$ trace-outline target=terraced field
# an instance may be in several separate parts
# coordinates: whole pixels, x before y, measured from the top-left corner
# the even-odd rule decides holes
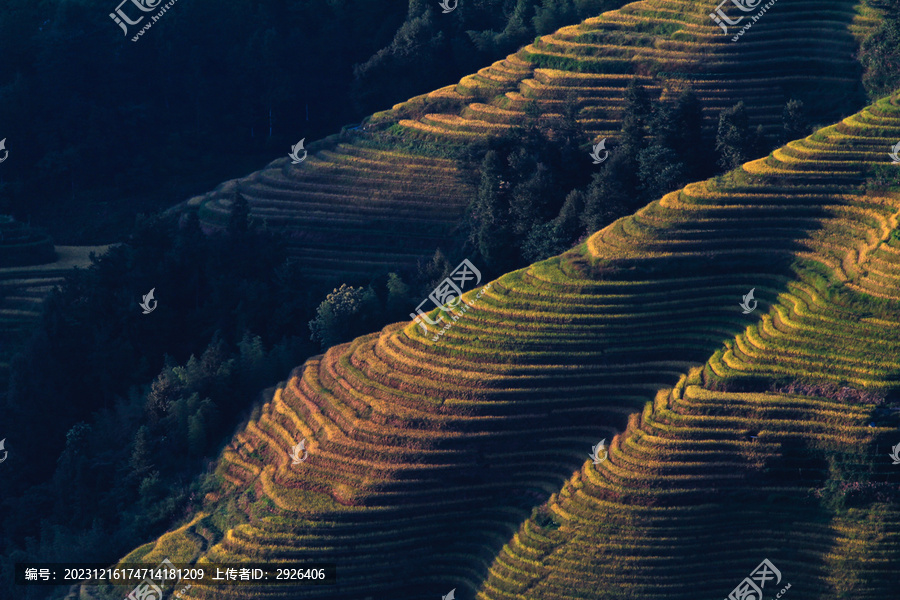
[[[227,182],[205,197],[192,199],[189,204],[200,204],[200,217],[206,230],[224,227],[230,213],[234,190],[239,188],[251,207],[252,218],[272,228],[283,228],[295,253],[308,267],[305,271],[310,278],[321,281],[360,277],[402,266],[414,266],[420,257],[432,254],[441,242],[449,240],[471,191],[454,160],[399,151],[383,150],[364,140],[353,143],[334,142],[334,147],[313,152],[297,167],[286,158],[276,160],[265,169],[240,180]]]
[[[55,246],[56,260],[43,264],[0,269],[0,389],[5,392],[9,373],[9,362],[13,356],[30,336],[32,330],[40,315],[40,306],[43,301],[57,285],[61,284],[66,274],[76,267],[85,268],[90,265],[90,253],[101,254],[109,247]]]
[[[900,360],[900,288],[894,282],[900,194],[862,186],[874,165],[889,163],[888,151],[900,137],[900,93],[720,178],[687,186],[604,228],[577,249],[499,278],[436,343],[414,323],[397,324],[337,347],[299,367],[225,450],[216,470],[223,484],[192,523],[136,550],[124,560],[236,562],[250,560],[335,562],[339,580],[335,586],[192,587],[188,598],[435,598],[455,588],[457,598],[649,600],[725,597],[766,558],[783,576],[764,589],[768,598],[790,582],[790,599],[892,598],[900,565],[900,477],[886,454],[900,439],[896,412],[875,409],[871,398],[882,391],[895,404]],[[595,466],[586,454],[603,437],[612,440],[608,459]],[[851,511],[839,508],[843,488],[869,493]],[[288,451],[305,437],[309,459],[294,466]],[[746,315],[737,304],[752,287],[759,303]]]
[[[668,97],[691,84],[703,103],[706,129],[711,132],[720,111],[741,100],[746,104],[753,126],[760,125],[771,135],[780,131],[782,106],[791,97],[803,98],[819,123],[838,119],[843,106],[861,106],[859,67],[854,59],[858,39],[876,24],[876,18],[852,1],[782,1],[766,13],[763,21],[735,42],[709,18],[710,5],[684,0],[650,0],[637,2],[542,37],[514,54],[451,85],[410,100],[369,118],[364,125],[309,145],[307,160],[296,166],[285,156],[249,176],[223,183],[217,189],[187,201],[188,207],[197,207],[206,230],[225,226],[236,187],[244,194],[257,221],[282,229],[314,279],[327,283],[369,278],[374,273],[412,266],[442,245],[447,250],[475,188],[454,159],[459,144],[502,133],[525,119],[525,105],[533,100],[544,116],[552,118],[568,97],[580,108],[579,118],[591,137],[583,145],[615,135],[620,125],[625,89],[631,80],[641,81],[655,97]]]

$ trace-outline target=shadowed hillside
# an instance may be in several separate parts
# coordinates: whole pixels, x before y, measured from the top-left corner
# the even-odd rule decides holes
[[[87,267],[90,263],[90,252],[101,254],[107,246],[82,247],[68,246],[55,247],[51,238],[44,232],[27,226],[5,215],[0,215],[0,389],[5,395],[10,369],[10,361],[27,340],[40,316],[41,304],[54,288],[63,282],[65,275],[76,267]]]
[[[217,469],[221,485],[192,522],[127,556],[126,561],[318,560],[338,563],[338,584],[326,587],[190,588],[189,598],[434,598],[455,587],[460,598],[723,598],[766,557],[779,567],[795,598],[887,597],[900,563],[897,541],[898,475],[886,466],[888,445],[895,443],[897,419],[873,408],[896,400],[899,340],[894,332],[900,312],[894,252],[900,196],[888,151],[900,135],[900,94],[728,174],[674,192],[598,232],[579,248],[501,277],[464,298],[475,305],[435,342],[415,323],[397,324],[337,347],[299,367],[225,450]],[[608,459],[596,467],[585,459],[592,445],[615,436]],[[309,459],[294,466],[288,452],[305,437]],[[736,305],[752,287],[759,304],[747,315]]]
[[[719,111],[743,100],[752,125],[773,136],[781,126],[781,108],[790,97],[802,99],[818,122],[830,122],[862,106],[860,70],[855,58],[858,39],[878,22],[874,16],[862,17],[854,1],[820,3],[783,1],[763,16],[764,21],[734,43],[709,17],[710,7],[701,3],[655,0],[634,3],[540,38],[518,52],[452,85],[410,100],[369,118],[366,123],[307,146],[310,155],[298,166],[285,157],[244,178],[223,183],[216,190],[190,200],[207,229],[225,226],[236,188],[249,200],[257,223],[282,229],[310,275],[320,281],[333,282],[370,276],[374,272],[413,266],[436,249],[460,245],[458,227],[476,188],[460,167],[461,143],[497,136],[526,121],[530,101],[535,112],[551,118],[561,112],[564,101],[571,100],[589,137],[583,140],[586,162],[588,144],[618,132],[627,84],[631,81],[643,82],[652,97],[669,98],[690,84],[697,92],[703,105],[706,132],[711,135]]]

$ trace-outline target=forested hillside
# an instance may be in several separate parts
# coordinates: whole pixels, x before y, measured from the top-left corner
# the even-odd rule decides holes
[[[826,123],[859,109],[866,102],[857,55],[860,41],[878,28],[878,14],[852,0],[829,2],[827,12],[818,4],[795,2],[788,9],[767,13],[767,27],[751,29],[735,44],[709,17],[709,8],[693,1],[638,1],[540,37],[513,54],[451,84],[372,115],[361,125],[309,145],[309,155],[300,165],[285,156],[244,177],[225,182],[212,191],[191,199],[183,209],[197,208],[205,228],[223,228],[236,190],[246,197],[257,223],[283,232],[293,254],[309,266],[310,277],[328,283],[363,281],[369,274],[413,266],[439,248],[471,256],[465,241],[477,241],[485,221],[496,246],[513,250],[508,257],[490,257],[480,241],[477,248],[497,274],[563,250],[602,223],[592,216],[583,223],[570,223],[587,200],[567,197],[570,191],[587,186],[595,169],[588,160],[591,146],[605,139],[612,157],[620,181],[597,182],[600,188],[616,188],[614,216],[621,216],[663,193],[716,172],[713,148],[720,114],[741,104],[742,149],[728,167],[761,155],[786,140],[784,115],[790,105],[803,107],[805,123]],[[510,183],[502,198],[483,199],[475,172],[499,168],[483,162],[492,149],[518,173],[502,179]],[[660,115],[664,125],[645,138],[642,130],[651,120],[654,101],[675,112]],[[693,94],[680,116],[673,105],[688,90]],[[506,210],[525,217],[484,214]],[[627,91],[636,83],[644,89],[639,96]],[[344,244],[348,232],[357,243]],[[668,164],[661,174],[654,165]]]
[[[624,3],[616,0],[474,0],[443,16],[436,2],[371,2],[367,0],[310,0],[232,1],[196,0],[175,3],[161,20],[135,42],[109,18],[119,0],[8,0],[0,13],[0,135],[12,155],[0,174],[0,212],[45,225],[59,244],[80,244],[117,242],[133,227],[135,212],[153,213],[281,156],[300,139],[315,140],[386,106],[450,83],[513,50],[534,37]]]

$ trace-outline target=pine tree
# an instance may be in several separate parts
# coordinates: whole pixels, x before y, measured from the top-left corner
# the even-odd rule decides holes
[[[654,111],[650,120],[650,132],[651,134],[650,145],[655,145],[672,150],[679,144],[679,139],[683,133],[680,129],[675,107],[667,103],[661,102],[656,106]]]
[[[653,109],[651,99],[645,88],[632,78],[625,93],[625,103],[620,136],[620,144],[622,151],[635,157],[646,145],[646,130],[653,114]]]
[[[196,456],[201,456],[206,447],[207,439],[206,425],[202,413],[199,412],[189,418],[188,433],[188,449],[191,455]]]
[[[245,331],[238,345],[239,352],[238,365],[238,380],[240,384],[240,389],[245,393],[253,393],[264,385],[269,375],[270,370],[267,361],[267,354],[262,340],[259,336],[251,335],[249,331]]]
[[[180,396],[182,389],[179,379],[172,368],[166,365],[151,385],[151,389],[147,396],[145,403],[145,408],[152,423],[157,422],[168,414],[172,403]]]
[[[430,261],[418,261],[415,281],[420,287],[414,295],[417,297],[427,296],[437,284],[449,276],[453,269],[453,266],[439,247],[435,252]]]
[[[570,0],[543,0],[540,6],[536,8],[535,15],[532,20],[533,26],[536,34],[541,35],[549,33],[573,21],[575,17],[575,11]]]
[[[133,448],[129,463],[133,475],[140,479],[152,468],[152,446],[151,435],[148,427],[144,425],[137,430],[134,439]]]
[[[503,179],[505,175],[498,152],[492,150],[487,152],[481,164],[480,172],[481,176],[476,196],[468,212],[469,230],[469,239],[485,263],[495,271],[502,271],[510,262],[511,254],[509,250],[512,240],[509,224],[509,183]]]
[[[208,385],[214,386],[226,379],[230,374],[233,361],[229,359],[230,354],[228,345],[221,331],[217,330],[201,356],[200,361],[200,371],[204,387],[191,387],[192,390],[205,394],[209,390]]]
[[[786,104],[783,110],[782,117],[782,137],[781,142],[785,144],[790,141],[800,139],[806,136],[809,131],[809,123],[804,104],[801,100],[791,99]]]
[[[544,223],[539,224],[530,230],[521,245],[521,254],[525,261],[531,263],[537,262],[558,254],[568,249],[569,245],[565,240],[559,223],[555,219]]]
[[[386,284],[387,296],[387,308],[390,315],[397,315],[393,318],[402,318],[406,312],[412,300],[410,293],[410,288],[397,273],[391,272],[388,276]]]
[[[743,102],[741,100],[731,108],[725,110],[720,113],[716,141],[716,149],[719,154],[719,163],[722,168],[729,170],[735,169],[748,160],[752,154],[753,138],[749,124],[749,119]]]
[[[584,233],[585,229],[581,221],[582,215],[585,211],[587,197],[585,193],[581,190],[576,189],[568,194],[559,214],[555,220],[559,227],[563,239],[567,240],[570,245],[575,243],[580,236]]]
[[[609,186],[604,192],[613,196],[609,199],[616,206],[620,206],[622,202],[629,205],[638,202],[640,183],[638,176],[638,158],[641,152],[648,144],[648,128],[653,118],[653,104],[645,88],[633,79],[626,90],[621,130],[617,142],[610,150],[611,159],[604,165],[602,180],[604,186]],[[605,201],[596,200],[596,191],[589,193],[584,222],[588,227],[590,233],[599,225],[598,216],[607,210],[601,207]]]
[[[588,187],[582,219],[582,223],[589,235],[601,229],[618,218],[630,213],[640,203],[633,185],[634,174],[627,171],[632,168],[633,161],[619,152],[612,155],[601,172],[595,175],[592,182]]]
[[[538,163],[536,167],[526,179],[514,188],[510,202],[510,213],[512,221],[512,230],[517,239],[521,239],[536,226],[549,220],[552,216],[549,212],[550,201],[557,187],[551,174],[546,166],[542,163]]]
[[[580,113],[579,100],[577,94],[571,93],[566,96],[561,112],[561,117],[554,121],[552,128],[554,147],[558,149],[558,155],[554,163],[554,171],[558,176],[559,181],[568,182],[570,189],[574,189],[587,186],[590,181],[590,171],[583,167],[588,154],[589,137],[578,118]],[[559,199],[564,202],[562,193]]]
[[[642,151],[638,158],[639,168],[638,173],[641,184],[641,196],[646,203],[660,198],[666,193],[682,187],[686,181],[684,164],[673,149],[655,143]]]
[[[752,132],[750,146],[751,149],[749,158],[760,157],[767,155],[770,148],[770,143],[762,125],[758,125]]]
[[[87,447],[91,436],[93,433],[93,427],[85,422],[79,422],[72,427],[66,435],[66,444],[64,449],[58,460],[58,464],[65,470],[75,471],[80,470],[84,467],[88,453]]]
[[[672,148],[681,159],[685,166],[685,176],[690,181],[697,181],[712,174],[712,169],[708,166],[713,162],[707,141],[703,137],[703,114],[702,105],[693,90],[687,89],[680,94],[676,100],[674,110],[674,117],[678,134],[677,138]]]

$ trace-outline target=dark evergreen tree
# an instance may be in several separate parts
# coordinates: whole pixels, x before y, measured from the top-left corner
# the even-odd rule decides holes
[[[716,149],[719,154],[719,164],[723,169],[730,170],[738,167],[750,158],[753,152],[754,141],[753,134],[750,129],[749,120],[744,104],[741,100],[731,108],[722,111],[719,118],[716,141]]]
[[[760,125],[758,125],[753,131],[751,138],[751,146],[750,158],[757,158],[765,156],[769,153],[771,146],[769,139],[765,134],[764,128]]]
[[[703,137],[703,116],[702,105],[693,90],[687,89],[678,96],[675,102],[674,117],[678,134],[675,142],[671,147],[681,159],[685,166],[685,176],[690,181],[697,181],[712,175],[713,171],[711,167],[713,161],[709,142]]]
[[[650,136],[648,143],[648,147],[654,145],[667,149],[674,150],[680,143],[680,139],[683,134],[680,128],[681,124],[677,117],[676,108],[671,104],[664,102],[659,102],[654,108],[649,126]]]
[[[453,270],[454,266],[444,254],[439,247],[429,261],[418,261],[415,280],[420,286],[414,297],[422,297],[426,296],[432,292],[434,287],[449,276]]]
[[[659,199],[666,193],[682,187],[686,183],[685,166],[673,149],[654,144],[641,152],[638,159],[639,165],[638,175],[641,182],[641,196],[644,201],[648,202]]]
[[[536,34],[541,35],[552,32],[567,24],[577,22],[577,13],[576,8],[572,0],[542,0],[541,6],[536,8],[535,15],[533,22],[534,29]]]
[[[371,288],[352,287],[343,284],[326,297],[318,307],[316,318],[310,321],[311,339],[319,341],[323,350],[340,343],[348,341],[354,337],[368,331],[368,326],[374,313],[378,308],[377,298]]]
[[[172,368],[168,364],[153,382],[145,403],[145,409],[151,423],[157,422],[168,414],[172,405],[182,392],[182,387]]]
[[[785,144],[790,141],[800,139],[808,135],[810,127],[808,116],[802,101],[794,99],[787,101],[782,113],[782,130],[781,143]]]
[[[527,234],[521,244],[521,253],[525,262],[533,263],[561,253],[570,247],[557,220],[553,220],[535,225]]]
[[[561,115],[550,123],[549,134],[550,141],[558,150],[554,168],[558,180],[571,189],[575,189],[586,186],[590,181],[590,171],[585,168],[585,160],[588,156],[590,139],[579,119],[580,110],[578,97],[573,92],[566,96],[561,108]],[[564,198],[564,194],[559,194],[560,199]]]
[[[521,252],[524,260],[530,263],[536,262],[561,253],[572,247],[582,235],[584,230],[581,220],[584,213],[586,196],[582,190],[573,190],[568,195],[558,215],[553,219],[544,223],[537,224],[530,230],[521,246]]]
[[[617,198],[613,202],[618,205],[623,197],[627,197],[626,205],[639,204],[640,186],[638,175],[639,164],[638,159],[641,152],[650,143],[649,134],[649,127],[653,120],[653,102],[645,88],[632,79],[625,93],[625,104],[622,116],[622,124],[618,138],[608,145],[611,159],[604,165],[604,173],[612,168],[611,164],[615,164],[616,175],[603,174],[602,182],[609,176],[610,188],[604,190]],[[598,224],[597,215],[604,211],[590,193],[586,207],[587,215],[585,221],[591,228]]]
[[[519,239],[525,236],[536,226],[547,221],[554,216],[552,201],[558,187],[545,163],[538,162],[528,177],[513,189],[510,202],[510,211],[513,234]]]
[[[619,144],[623,152],[634,157],[647,145],[647,128],[653,116],[653,106],[651,98],[645,88],[633,78],[629,83],[625,93],[625,102]]]
[[[500,31],[487,29],[482,31],[470,30],[467,34],[477,49],[483,54],[500,55],[514,51],[518,40],[525,40],[534,37],[533,24],[529,18],[533,13],[533,4],[525,0],[518,0],[512,11],[508,12],[508,16]]]
[[[432,10],[418,0],[410,0],[409,13],[406,21],[397,31],[391,44],[375,53],[370,59],[354,67],[353,95],[358,110],[362,111],[365,106],[390,106],[400,99],[413,97],[422,90],[441,87],[456,69],[452,59],[453,51],[448,39],[435,21]],[[382,85],[382,81],[391,81],[391,86]]]
[[[510,265],[514,257],[510,248],[511,230],[509,219],[509,181],[504,179],[505,175],[500,156],[496,151],[491,150],[486,153],[480,169],[481,176],[476,196],[468,211],[469,231],[469,239],[485,263],[497,273],[502,272],[505,266]]]
[[[387,275],[386,286],[387,296],[386,307],[392,319],[403,319],[409,311],[409,307],[415,304],[411,295],[411,287],[405,283],[399,274],[392,272]]]
[[[555,220],[558,226],[562,238],[572,245],[586,232],[581,220],[586,208],[586,194],[581,190],[577,189],[572,191],[568,194],[559,214]]]
[[[130,465],[132,476],[139,480],[148,473],[153,466],[152,462],[153,446],[149,429],[146,425],[141,425],[135,434],[129,465]]]
[[[189,418],[188,433],[188,451],[193,456],[201,456],[207,444],[206,429],[206,425],[202,413],[197,413]]]
[[[592,182],[588,188],[585,200],[585,208],[582,217],[582,223],[589,235],[601,229],[618,218],[627,214],[634,208],[638,206],[640,202],[633,183],[634,175],[627,170],[633,168],[633,161],[622,154],[615,152],[605,164],[601,172],[595,175]]]
[[[665,193],[683,185],[686,181],[686,169],[682,157],[675,149],[682,145],[681,138],[683,132],[676,107],[666,103],[659,103],[655,108],[650,124],[651,137],[650,144],[638,153],[638,174],[640,195],[644,202],[656,200]]]

